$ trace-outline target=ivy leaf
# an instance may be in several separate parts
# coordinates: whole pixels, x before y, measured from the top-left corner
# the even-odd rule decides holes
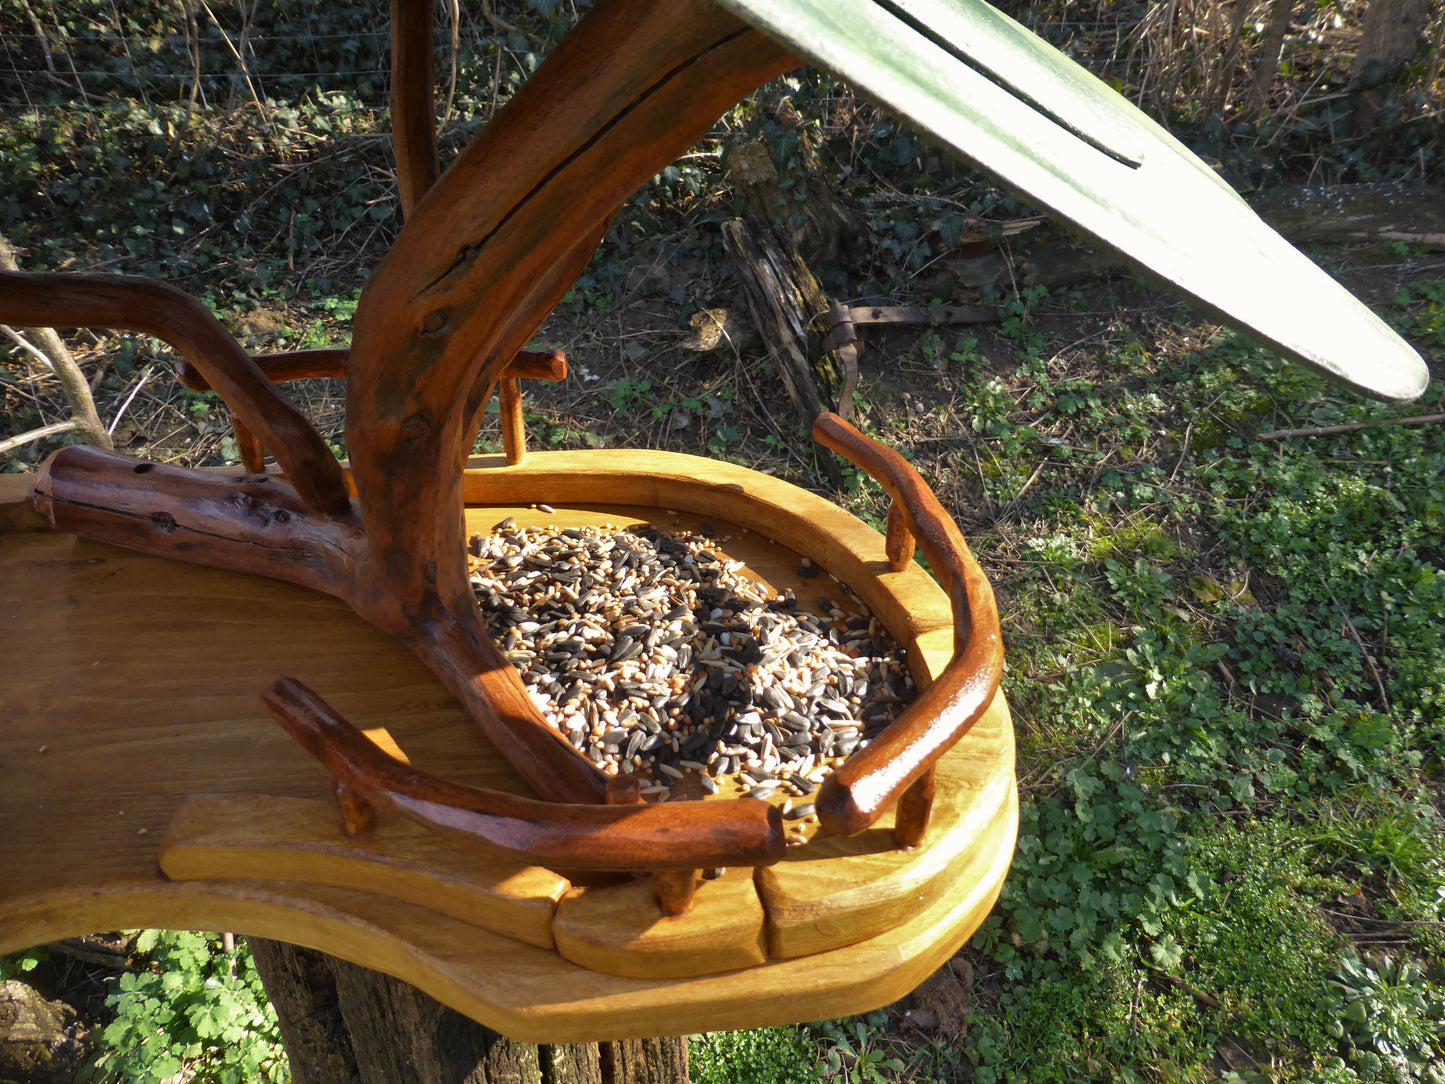
[[[939,215],[936,221],[935,226],[946,249],[951,250],[957,248],[961,237],[964,223],[961,215],[952,210],[946,210]]]

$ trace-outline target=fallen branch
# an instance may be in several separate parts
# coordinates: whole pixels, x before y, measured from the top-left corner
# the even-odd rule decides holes
[[[68,432],[83,429],[85,425],[77,419],[71,419],[66,421],[52,424],[32,430],[4,440],[0,442],[0,454],[7,454],[15,449],[38,440]]]
[[[934,305],[930,306],[870,306],[854,307],[847,310],[849,319],[855,324],[894,324],[898,325],[917,324],[933,326],[956,323],[999,322],[1000,311],[994,306],[964,305]]]
[[[107,451],[114,449],[111,437],[100,421],[88,381],[68,348],[53,327],[37,327],[34,332],[41,346],[36,347],[7,325],[0,325],[0,329],[50,370],[60,383],[75,421],[69,429],[82,429],[90,442]],[[0,271],[18,272],[19,268],[12,249],[4,237],[0,237]],[[40,439],[26,434],[31,439]]]
[[[30,342],[9,325],[0,325],[0,330],[18,347],[31,356],[34,361],[48,371],[54,374],[54,365],[44,352]]]
[[[1207,1007],[1216,1009],[1220,1008],[1220,1003],[1215,996],[1198,989],[1183,979],[1156,968],[1150,968],[1149,973],[1154,979],[1168,984],[1190,995],[1196,1002]]]
[[[1382,183],[1308,187],[1284,185],[1253,196],[1248,201],[1265,223],[1295,245],[1394,242],[1436,251],[1445,250],[1445,199],[1439,186]],[[974,255],[955,254],[945,258],[943,265],[956,285],[1043,285],[1053,288],[1130,273],[1133,265],[1119,253],[1069,237],[1052,236],[1047,239],[1017,243],[1007,252],[997,249]]]
[[[104,967],[114,971],[136,971],[131,961],[132,938],[123,937],[108,939],[102,935],[87,935],[46,943],[45,948],[52,953],[63,955],[79,961]]]
[[[830,309],[819,284],[792,242],[762,219],[754,217],[727,222],[722,225],[723,242],[742,283],[753,321],[778,369],[800,421],[808,423],[836,407],[841,411],[850,405],[851,385],[833,356],[820,348],[817,335],[809,333],[812,319]],[[835,487],[842,484],[841,470],[832,456],[819,451],[819,465]]]
[[[1373,421],[1312,428],[1281,430],[1257,434],[1255,440],[1260,441],[1331,435],[1358,431],[1385,425],[1410,425],[1431,424],[1445,421],[1445,414],[1428,415],[1394,419],[1378,419]]]
[[[1390,709],[1385,683],[1375,661],[1367,649],[1359,633],[1346,610],[1337,598],[1333,598],[1351,638],[1359,650],[1378,692],[1382,711],[1388,713]]]

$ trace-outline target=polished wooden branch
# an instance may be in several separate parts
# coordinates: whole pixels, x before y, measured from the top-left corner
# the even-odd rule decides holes
[[[348,347],[335,347],[251,355],[251,359],[258,369],[274,384],[305,379],[328,378],[345,379],[347,372]],[[177,366],[178,377],[190,391],[206,392],[214,389],[203,372],[184,358]]]
[[[391,0],[391,83],[389,101],[400,198],[404,217],[409,217],[418,203],[436,181],[439,171],[435,125],[433,29],[433,5],[431,0]]]
[[[321,516],[310,511],[287,481],[258,474],[195,471],[131,458],[85,446],[71,446],[52,455],[37,474],[32,493],[36,510],[56,529],[159,556],[275,578],[343,598],[359,615],[398,635],[443,682],[539,794],[552,800],[602,802],[606,779],[541,719],[517,672],[484,634],[476,636],[455,622],[396,623],[387,597],[369,594],[365,586],[376,581],[362,574],[375,559],[357,515]]]
[[[190,472],[73,447],[51,458],[35,484],[35,505],[53,526],[154,554],[279,578],[341,597],[369,622],[400,637],[429,666],[538,794],[552,802],[596,804],[597,815],[644,828],[664,815],[681,825],[665,861],[631,836],[597,861],[605,867],[676,870],[657,884],[664,909],[685,910],[700,867],[765,860],[772,842],[748,852],[758,815],[726,801],[707,813],[605,806],[607,779],[542,720],[523,682],[486,634],[467,576],[462,471],[488,397],[502,385],[504,445],[514,463],[522,454],[518,377],[559,378],[566,370],[561,355],[520,352],[576,278],[622,202],[760,82],[795,65],[797,58],[706,0],[602,0],[440,177],[436,176],[426,80],[430,10],[417,0],[396,0],[398,155],[407,217],[394,247],[366,282],[349,348],[250,357],[200,302],[161,284],[111,276],[0,276],[0,319],[129,328],[164,338],[181,352],[189,386],[217,389],[233,412],[248,474]],[[915,538],[951,596],[957,656],[916,704],[822,788],[818,807],[829,830],[855,834],[897,803],[896,837],[909,846],[921,839],[928,821],[933,763],[975,720],[995,692],[1000,664],[998,629],[990,592],[956,528],[904,460],[827,415],[815,429],[819,440],[875,474],[894,496],[886,550],[893,569],[907,564]],[[315,376],[345,376],[354,504],[334,456],[273,383]],[[365,830],[366,803],[416,807],[392,766],[369,763],[360,775],[338,771],[351,829]],[[446,792],[481,839],[498,830],[493,811],[458,793]],[[559,861],[568,854],[565,833],[524,839]],[[286,480],[261,475],[262,447],[275,454]]]
[[[280,678],[261,697],[269,712],[304,748],[326,766],[346,792],[342,822],[349,835],[365,825],[356,800],[410,817],[436,830],[510,857],[556,869],[635,872],[674,871],[660,891],[682,913],[698,867],[771,864],[781,858],[785,847],[781,813],[768,803],[749,798],[670,805],[619,803],[600,805],[561,805],[463,785],[412,769],[386,754],[306,686],[290,678]]]
[[[320,513],[337,514],[348,511],[351,500],[338,461],[313,427],[262,373],[245,350],[201,301],[165,283],[130,276],[0,272],[0,322],[23,326],[96,327],[130,330],[158,338],[175,348],[199,372],[276,459],[305,503]]]
[[[658,1030],[756,1026],[863,1011],[901,996],[953,953],[986,913],[1008,868],[1013,839],[1012,742],[1001,698],[939,767],[938,795],[928,839],[919,850],[889,850],[874,833],[794,847],[777,863],[700,882],[691,912],[677,919],[657,915],[655,877],[598,885],[596,876],[568,878],[466,846],[382,809],[372,829],[354,841],[339,831],[331,774],[292,740],[259,704],[258,692],[275,674],[294,673],[337,704],[351,722],[416,767],[476,786],[518,793],[518,777],[414,661],[331,599],[267,579],[167,561],[36,528],[26,505],[10,515],[0,558],[0,595],[16,629],[6,680],[14,710],[0,729],[0,761],[7,769],[0,811],[0,951],[10,952],[88,930],[140,925],[178,929],[227,929],[302,942],[394,973],[516,1037],[538,1042]],[[468,511],[474,528],[515,512],[519,522],[606,521],[606,513],[575,509],[564,486],[585,503],[604,473],[609,494],[631,506],[676,479],[662,506],[715,523],[724,492],[737,531],[728,551],[779,584],[803,551],[848,580],[894,631],[917,627],[922,673],[938,673],[948,659],[948,603],[920,568],[869,578],[883,563],[881,539],[827,501],[725,462],[625,449],[611,454],[534,452],[522,469],[467,471],[474,486],[507,492],[498,509]],[[557,509],[524,517],[528,495]],[[12,474],[5,488],[18,500],[28,487]],[[781,524],[779,545],[762,540],[769,522]]]
[[[54,453],[39,467],[31,490],[34,507],[52,528],[145,553],[229,570],[263,575],[350,600],[354,567],[366,557],[366,540],[356,515],[324,516],[311,510],[288,481],[237,469],[232,473],[204,472],[144,461],[77,444]]]
[[[461,473],[488,397],[518,354],[585,265],[612,217],[631,192],[694,142],[723,112],[762,81],[799,63],[787,51],[706,0],[611,0],[596,4],[441,177],[436,179],[426,81],[430,10],[417,0],[394,4],[398,157],[408,215],[396,244],[369,279],[359,304],[350,351],[307,352],[257,364],[198,301],[165,285],[120,277],[7,275],[0,279],[0,318],[12,322],[128,328],[166,339],[226,402],[239,423],[237,437],[248,468],[260,468],[262,447],[274,454],[291,488],[255,491],[259,469],[244,481],[180,477],[151,464],[91,459],[67,449],[51,462],[36,494],[50,521],[98,539],[189,560],[275,575],[339,594],[370,622],[401,637],[437,674],[533,787],[550,800],[601,803],[606,787],[600,773],[543,724],[522,683],[486,635],[467,580]],[[344,368],[348,386],[346,439],[357,493],[355,514],[336,458],[268,378],[337,374]],[[333,538],[302,509],[338,517]]]
[[[561,350],[523,351],[514,356],[502,374],[499,384],[501,403],[501,423],[504,446],[509,463],[521,463],[525,441],[518,380],[530,378],[558,383],[567,377],[566,357]],[[275,383],[318,378],[346,379],[350,349],[341,347],[252,355],[252,360],[264,375]],[[258,473],[264,469],[264,450],[243,420],[233,414],[231,421],[241,460],[248,470]],[[191,391],[202,392],[214,390],[199,368],[183,360],[177,368],[182,383]]]
[[[915,787],[899,810],[899,842],[915,846],[925,829],[932,790],[931,770],[940,755],[960,739],[989,706],[1002,676],[1003,648],[996,607],[990,584],[975,562],[959,529],[921,478],[900,454],[866,437],[836,414],[824,414],[814,422],[814,439],[861,468],[882,485],[894,501],[888,517],[887,553],[894,569],[911,550],[898,538],[903,529],[915,540],[950,599],[954,621],[954,658],[931,686],[904,713],[822,785],[815,805],[826,830],[849,835],[862,831]]]
[[[724,11],[699,0],[618,0],[594,6],[427,193],[403,226],[392,249],[366,282],[354,324],[347,406],[347,442],[359,501],[373,551],[389,555],[372,590],[392,597],[398,622],[453,620],[480,636],[466,576],[459,465],[470,451],[481,406],[508,364],[574,282],[612,217],[631,192],[705,133],[717,116],[765,79],[797,64],[795,58]]]

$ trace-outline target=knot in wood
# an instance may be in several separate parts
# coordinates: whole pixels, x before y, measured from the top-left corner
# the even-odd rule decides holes
[[[422,321],[423,334],[436,334],[446,329],[449,323],[449,315],[445,309],[438,309],[426,314]]]

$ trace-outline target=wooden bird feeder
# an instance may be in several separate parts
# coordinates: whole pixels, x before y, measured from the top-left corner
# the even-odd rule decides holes
[[[405,227],[362,291],[349,349],[251,357],[199,301],[159,281],[104,275],[0,273],[0,322],[127,329],[163,339],[183,357],[187,384],[217,390],[232,412],[245,469],[190,470],[75,446],[53,454],[32,479],[0,478],[0,592],[7,628],[6,720],[0,731],[0,952],[117,925],[225,929],[304,944],[398,976],[487,1025],[525,1041],[568,1042],[776,1024],[861,1011],[900,997],[956,950],[992,906],[1010,862],[1017,819],[1012,730],[998,686],[1003,654],[992,594],[953,522],[905,461],[829,414],[816,420],[814,437],[876,478],[893,497],[884,535],[797,487],[730,464],[654,451],[524,453],[519,379],[563,377],[564,358],[522,350],[581,271],[621,203],[759,84],[810,57],[856,77],[927,126],[940,127],[935,107],[982,71],[995,88],[1029,83],[1011,107],[1078,140],[1091,166],[1073,185],[1084,192],[1108,169],[1131,185],[1184,155],[1129,111],[1076,115],[1081,76],[984,5],[601,0],[440,177],[433,128],[430,3],[392,0],[393,125]],[[609,777],[544,721],[520,677],[487,633],[469,579],[467,539],[503,520],[572,528],[611,523],[712,528],[721,553],[773,589],[811,597],[808,562],[847,585],[906,650],[919,699],[821,784],[808,841],[791,847],[777,805],[729,789],[700,801],[645,802],[628,778]],[[1356,304],[1360,333],[1392,350],[1366,375],[1329,353],[1343,340],[1309,310],[1326,350],[1202,287],[1189,270],[1163,273],[1304,359],[1387,394],[1411,395],[1418,375]],[[347,380],[345,467],[277,385],[316,374]],[[929,67],[968,59],[964,15],[1000,48],[1030,54],[1040,88],[1007,64],[945,77]],[[948,136],[1011,177],[1014,138],[968,103],[951,109],[976,127]],[[1134,214],[1124,240],[1041,181],[1032,194],[1147,260],[1152,226]],[[853,57],[885,17],[919,39],[889,61]],[[492,393],[500,393],[506,456],[468,458]],[[1231,215],[1231,195],[1189,161],[1192,183]],[[917,545],[938,581],[911,560]]]

